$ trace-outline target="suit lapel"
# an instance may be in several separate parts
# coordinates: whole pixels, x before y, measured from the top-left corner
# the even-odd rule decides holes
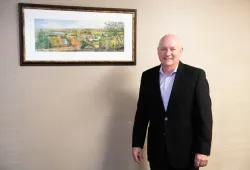
[[[161,65],[159,65],[156,69],[155,74],[154,78],[155,77],[154,85],[155,85],[157,90],[156,92],[157,104],[158,102],[160,106],[159,106],[162,111],[165,112],[164,106],[161,93],[160,84],[160,73],[159,73]]]
[[[184,70],[183,72],[184,66],[182,62],[180,62],[177,70],[175,78],[172,89],[169,100],[168,105],[166,112],[171,113],[174,106],[174,102],[177,101],[178,96],[182,96],[178,93],[180,93],[183,86],[185,86],[185,82],[182,81],[184,80],[183,77]]]

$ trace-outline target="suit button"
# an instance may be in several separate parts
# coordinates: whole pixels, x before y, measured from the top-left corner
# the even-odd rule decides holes
[[[167,119],[169,118],[165,117],[165,121],[169,120]]]
[[[164,137],[166,135],[164,132]]]

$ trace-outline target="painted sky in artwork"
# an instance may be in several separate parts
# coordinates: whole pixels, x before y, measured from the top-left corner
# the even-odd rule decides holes
[[[105,21],[89,20],[60,20],[42,19],[35,19],[35,29],[86,29],[90,28],[93,29],[104,28],[105,24],[104,25]]]

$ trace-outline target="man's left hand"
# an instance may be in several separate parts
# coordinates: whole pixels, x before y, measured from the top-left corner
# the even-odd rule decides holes
[[[199,154],[197,153],[195,156],[194,164],[196,168],[201,167],[203,167],[207,165],[208,161],[208,156],[207,155]]]

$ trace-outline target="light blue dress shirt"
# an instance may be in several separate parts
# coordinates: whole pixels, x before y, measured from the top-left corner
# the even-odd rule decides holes
[[[160,86],[162,99],[164,106],[166,112],[168,105],[168,104],[172,89],[175,78],[175,77],[177,70],[178,67],[176,67],[174,71],[169,75],[164,74],[162,67],[161,66],[159,71],[160,75]]]

